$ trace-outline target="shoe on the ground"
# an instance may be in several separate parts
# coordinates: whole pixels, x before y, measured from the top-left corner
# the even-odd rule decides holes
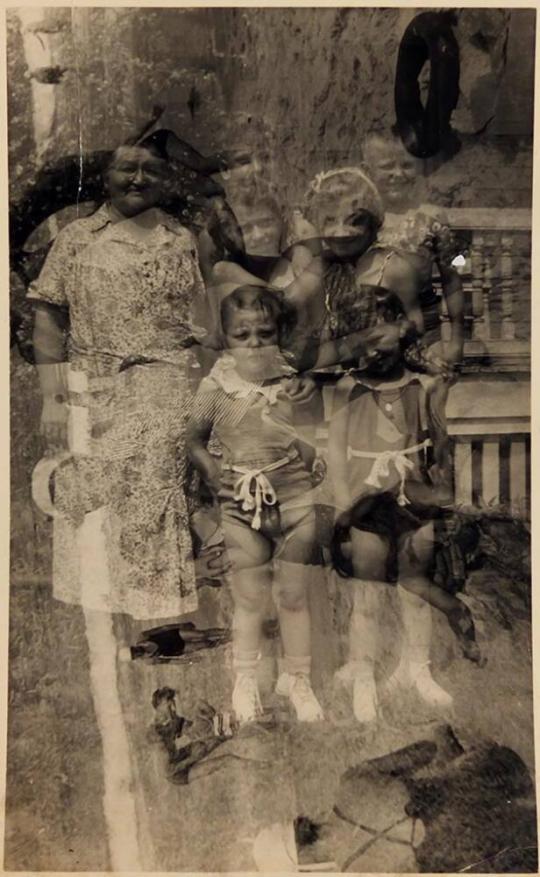
[[[232,696],[232,705],[235,716],[239,724],[245,724],[249,722],[254,721],[262,715],[263,709],[261,701],[256,677],[254,672],[238,672],[235,683]]]
[[[376,721],[378,710],[378,700],[377,691],[374,678],[371,676],[356,676],[353,681],[353,709],[354,715],[357,721],[362,724],[368,724]]]
[[[388,694],[399,688],[414,688],[422,699],[431,706],[442,708],[447,708],[453,705],[453,697],[433,679],[430,669],[430,661],[425,662],[402,662],[387,682],[385,687]]]
[[[278,679],[275,690],[277,694],[288,698],[295,710],[298,720],[302,722],[316,722],[324,719],[324,713],[312,689],[309,678],[306,674],[298,673],[292,674],[286,673],[282,673]]]
[[[482,656],[479,647],[476,641],[476,636],[474,622],[470,610],[463,604],[457,608],[450,611],[447,616],[449,625],[456,636],[459,642],[464,657],[473,662],[482,666],[486,663]]]
[[[362,663],[350,661],[337,671],[334,678],[337,683],[346,687],[350,690],[352,689],[354,715],[357,721],[362,724],[368,724],[373,722],[377,719],[378,711],[378,697],[373,671]]]

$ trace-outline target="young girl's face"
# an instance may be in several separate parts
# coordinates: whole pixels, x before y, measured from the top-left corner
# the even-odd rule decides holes
[[[224,333],[225,344],[234,357],[239,374],[246,380],[261,381],[274,376],[272,372],[272,364],[276,353],[279,349],[279,335],[277,322],[269,315],[260,310],[244,309],[230,315]]]
[[[359,363],[359,367],[369,375],[382,377],[394,372],[401,360],[401,340],[402,334],[400,322],[393,323],[382,323],[374,328],[366,342],[364,355]]]
[[[278,344],[278,329],[276,321],[262,311],[245,309],[229,316],[225,333],[226,346],[231,349],[240,348],[246,348],[255,351],[262,347],[274,346]]]

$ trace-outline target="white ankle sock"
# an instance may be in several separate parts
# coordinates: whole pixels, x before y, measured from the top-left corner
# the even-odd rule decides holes
[[[233,649],[233,667],[236,673],[256,672],[260,658],[260,652],[257,650],[250,651],[246,650],[237,650]]]
[[[311,665],[311,656],[288,656],[286,654],[280,662],[280,670],[285,673],[292,674],[300,674],[308,676],[310,675]]]

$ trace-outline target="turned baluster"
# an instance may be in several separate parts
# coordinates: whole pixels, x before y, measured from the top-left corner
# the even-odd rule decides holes
[[[490,310],[492,287],[493,289],[494,263],[495,255],[497,248],[497,242],[492,235],[484,239],[483,256],[482,288],[483,302],[483,339],[491,339],[491,314]]]
[[[449,342],[451,338],[451,326],[449,321],[447,301],[444,295],[442,295],[440,305],[441,338],[444,343]]]
[[[473,235],[471,250],[471,270],[472,300],[472,340],[484,340],[486,337],[486,328],[484,310],[484,253],[483,248],[484,240],[482,235],[475,231]]]
[[[513,317],[513,290],[514,286],[512,273],[513,265],[513,256],[512,254],[514,239],[513,235],[507,233],[502,235],[501,240],[501,279],[502,283],[501,308],[501,338],[510,340],[515,338],[515,325]]]

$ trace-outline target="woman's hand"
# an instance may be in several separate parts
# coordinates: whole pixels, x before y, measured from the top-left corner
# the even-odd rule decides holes
[[[40,431],[47,443],[47,449],[49,453],[54,453],[60,450],[65,450],[68,444],[67,439],[68,407],[65,401],[48,396],[44,398],[41,418]]]
[[[195,567],[197,579],[219,579],[230,571],[232,566],[227,554],[225,547],[221,544],[207,549],[203,549],[195,559]]]
[[[198,464],[201,474],[206,484],[217,494],[221,485],[221,468],[219,464],[212,455],[205,451],[200,457]]]
[[[306,241],[317,240],[320,236],[314,225],[306,219],[302,212],[299,208],[294,208],[291,214],[288,231],[288,238],[291,244],[295,244]]]

